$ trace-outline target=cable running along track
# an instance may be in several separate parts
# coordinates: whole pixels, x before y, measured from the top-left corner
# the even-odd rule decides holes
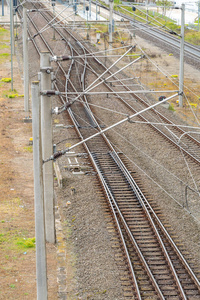
[[[121,241],[121,246],[125,255],[132,285],[133,296],[137,299],[198,299],[200,296],[200,283],[190,267],[173,241],[162,224],[153,208],[146,198],[141,189],[134,179],[134,177],[127,169],[119,155],[115,150],[105,135],[105,133],[83,144],[96,171]],[[66,97],[62,96],[61,99],[63,105],[71,103],[70,93],[74,92],[78,94],[87,88],[87,76],[92,75],[97,77],[107,69],[97,58],[87,58],[86,54],[89,54],[89,49],[78,41],[74,35],[64,27],[60,29],[56,29],[56,40],[60,39],[66,45],[66,52],[73,57],[82,55],[81,57],[65,62],[58,62],[57,67],[55,87],[58,91],[66,92]],[[82,140],[92,135],[101,130],[101,128],[91,111],[88,100],[86,95],[83,95],[67,109],[78,135]],[[52,19],[52,15],[48,11],[39,11],[38,16],[37,25],[29,12],[29,21],[31,25],[28,33],[32,37],[37,34],[33,41],[38,53],[47,49],[53,55],[60,55],[59,51],[55,54],[52,49],[53,41],[49,42],[49,33],[38,34],[45,24]],[[104,89],[114,91],[116,96],[126,107],[130,113],[137,110],[131,104],[116,92],[120,91],[104,81]],[[162,120],[169,123],[171,122],[158,112],[154,110],[143,116],[143,121]],[[188,141],[199,147],[198,141],[186,133],[184,143],[181,144],[182,150],[186,152],[182,145]],[[148,105],[139,97],[135,95],[134,90],[131,96],[138,100],[139,106],[138,110]],[[159,128],[149,125],[166,139],[171,142],[169,136]],[[119,77],[115,76],[112,78],[120,82],[120,89],[126,91],[130,89],[121,81]],[[196,154],[187,152],[196,163],[199,163],[199,158]],[[181,135],[184,131],[179,132],[179,128],[174,124],[174,129]],[[44,6],[35,3],[34,8],[41,8]],[[173,141],[176,147],[178,143]],[[106,75],[112,74],[110,71]]]

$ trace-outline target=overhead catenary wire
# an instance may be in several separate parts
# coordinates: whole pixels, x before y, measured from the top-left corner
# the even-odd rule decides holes
[[[194,216],[191,212],[190,210],[189,210],[185,207],[176,199],[164,188],[156,181],[143,169],[127,155],[115,144],[111,142],[111,143],[119,152],[123,152],[123,153],[128,160],[132,163],[147,177],[153,182],[162,190],[174,201],[189,214],[197,221],[199,222],[199,219]],[[141,149],[131,142],[125,137],[117,131],[114,129],[111,130],[118,135],[119,135],[119,137],[127,143],[129,144],[141,153],[143,154],[143,156],[147,158],[160,167],[164,170],[174,178],[174,180],[178,180],[178,181],[186,186],[188,186],[188,183],[185,182],[175,175],[175,174],[171,172],[157,161]],[[189,187],[190,189],[198,195],[199,195],[199,191]],[[96,115],[96,118],[100,120],[102,123],[102,120],[98,117]]]
[[[161,26],[154,24],[153,24],[154,26],[159,28],[160,29],[166,28],[167,30],[167,32],[172,33],[178,36],[181,36],[169,28],[166,27],[166,25],[164,25],[160,22],[156,20],[156,22],[160,24]],[[118,7],[133,15],[135,16],[133,17],[137,17],[145,21],[146,23],[146,19],[145,19],[142,17],[134,13],[129,11],[123,7],[119,5],[118,6]],[[137,8],[137,9],[143,13],[147,16],[147,13],[146,13],[143,11]],[[149,18],[153,19],[154,21],[154,17],[153,17],[148,14],[148,19]],[[152,24],[153,23],[149,21],[148,23],[147,21],[148,24]]]
[[[123,123],[132,119],[132,118],[137,116],[159,105],[177,96],[179,94],[175,94],[171,96],[157,103],[156,103],[151,106],[129,116],[128,117],[121,120],[102,130],[91,136],[72,146],[68,148],[63,150],[56,153],[50,157],[44,160],[43,163],[56,159],[61,156],[68,152],[70,150],[74,148],[99,135]]]

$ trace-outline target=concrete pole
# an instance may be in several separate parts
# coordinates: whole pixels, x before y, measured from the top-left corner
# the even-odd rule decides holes
[[[55,26],[53,23],[53,40],[55,40]],[[53,5],[53,20],[55,17],[55,5]],[[55,20],[54,21],[55,23]]]
[[[4,16],[4,0],[2,0],[2,16]]]
[[[31,86],[32,100],[32,119],[33,141],[33,152],[34,174],[34,192],[35,214],[35,225],[36,247],[36,266],[37,288],[37,300],[45,300],[48,298],[47,293],[47,278],[46,255],[45,228],[44,221],[44,208],[43,187],[42,164],[41,134],[40,115],[40,107],[39,86],[39,82],[33,82]]]
[[[98,20],[98,11],[97,0],[96,1],[96,20]]]
[[[24,75],[24,109],[27,115],[25,116],[28,117],[29,109],[29,74],[28,55],[28,43],[27,24],[27,10],[24,6],[23,9],[23,64],[24,72],[23,77]]]
[[[180,62],[179,79],[179,94],[180,92],[179,99],[179,107],[183,107],[183,96],[184,78],[184,34],[185,16],[185,4],[182,4],[181,13],[181,33],[180,50]]]
[[[89,17],[91,21],[91,0],[89,0]]]
[[[83,0],[83,13],[85,14],[86,7],[85,2],[85,0]]]
[[[14,30],[13,25],[13,0],[10,0],[10,36],[11,52],[11,89],[13,92],[13,63],[14,47],[14,39],[13,34]]]
[[[53,173],[53,162],[49,162],[44,164],[43,170],[44,188],[44,194],[45,216],[46,242],[55,243],[55,231],[54,208],[54,196]],[[42,144],[43,160],[52,155],[53,151],[52,130],[52,109],[51,98],[47,96],[41,95],[41,124],[42,140]],[[46,90],[51,90],[51,75],[50,56],[50,52],[42,52],[40,58],[41,82],[41,91]]]
[[[113,39],[112,40],[113,25],[113,8],[114,2],[113,0],[109,0],[109,7],[110,11],[109,18],[109,49],[112,49],[112,45]]]

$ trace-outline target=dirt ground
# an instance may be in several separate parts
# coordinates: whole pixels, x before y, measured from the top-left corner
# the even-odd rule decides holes
[[[29,145],[29,140],[32,135],[32,130],[31,123],[24,123],[23,119],[25,116],[24,110],[23,83],[20,75],[16,58],[14,60],[14,91],[11,92],[11,82],[4,82],[4,78],[11,78],[10,65],[9,31],[0,29],[1,40],[0,47],[0,221],[1,225],[0,236],[0,299],[36,299],[36,282],[35,259],[35,247],[34,210],[33,177],[32,146]],[[48,268],[49,299],[56,299],[57,290],[56,267],[56,254],[55,247],[47,244]]]

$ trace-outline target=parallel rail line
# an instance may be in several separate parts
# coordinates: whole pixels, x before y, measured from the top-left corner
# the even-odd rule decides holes
[[[124,164],[106,136],[104,134],[88,141],[84,146],[96,171],[103,190],[120,238],[122,248],[124,251],[132,283],[132,292],[134,297],[138,299],[179,299],[192,299],[200,297],[200,284],[194,273],[162,224],[156,213]],[[87,97],[84,95],[81,102],[76,102],[68,109],[69,115],[80,138],[84,139],[100,130],[100,126],[89,108]],[[89,63],[85,56],[84,63],[78,65],[74,60],[67,64],[68,73],[65,70],[66,65],[62,65],[61,71],[67,80],[65,83],[65,91],[74,91],[78,93],[84,90],[86,86],[87,67]],[[74,52],[78,53],[84,56],[88,51],[73,35],[74,43],[67,41],[67,37],[73,38],[71,32],[64,29],[65,33],[62,32],[61,38],[64,38],[69,47],[70,55],[74,57]],[[53,55],[52,50],[47,41],[44,42]],[[70,101],[66,96],[65,100],[62,96],[62,101]],[[42,17],[47,17],[46,12],[41,14]],[[57,88],[61,89],[62,85],[58,83]],[[80,75],[77,79],[77,68]],[[35,30],[39,30],[35,23]],[[39,46],[36,46],[38,51],[40,51]],[[33,23],[33,19],[29,20]],[[102,67],[102,63],[98,68]],[[57,34],[60,34],[57,29]]]
[[[117,15],[121,16],[123,19],[131,21],[131,25],[132,29],[133,27],[140,31],[145,33],[150,37],[156,38],[160,41],[161,41],[167,45],[169,45],[175,49],[178,50],[180,49],[180,40],[175,36],[173,34],[173,30],[171,35],[169,31],[169,33],[165,31],[161,29],[154,28],[154,27],[147,24],[145,24],[134,19],[134,18],[123,13],[115,10],[114,13]],[[185,42],[185,54],[191,58],[196,59],[199,63],[200,55],[200,48],[189,43]],[[99,4],[99,6],[107,10],[110,10],[105,5],[101,4]],[[92,2],[95,4],[94,0]]]

